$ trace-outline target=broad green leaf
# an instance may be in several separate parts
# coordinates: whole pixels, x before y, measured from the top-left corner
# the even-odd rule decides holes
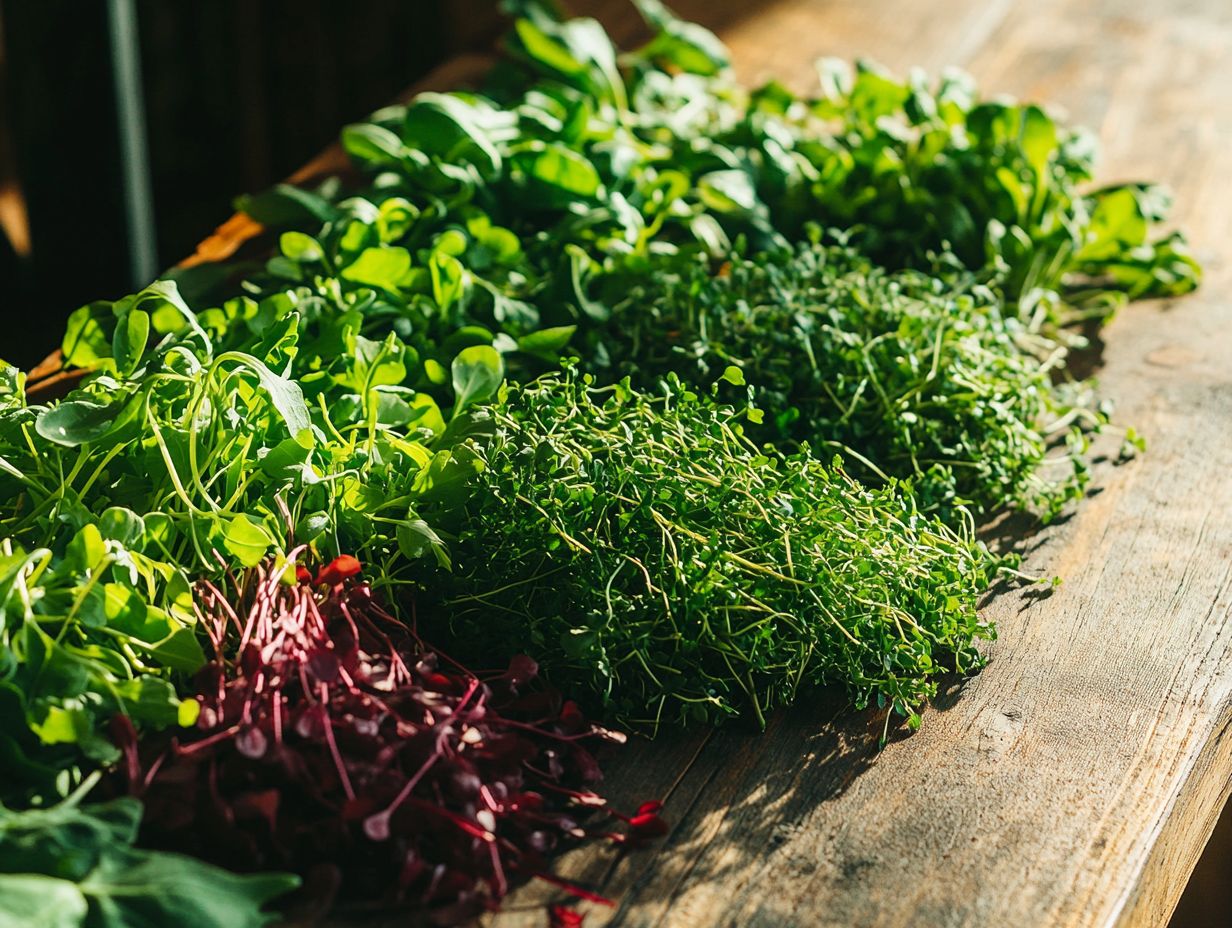
[[[401,139],[393,132],[381,126],[369,123],[345,126],[341,133],[341,144],[349,156],[372,165],[387,165],[396,164],[402,159],[403,147]]]
[[[88,368],[96,366],[99,362],[111,357],[111,342],[101,319],[111,315],[111,304],[102,301],[89,304],[76,310],[69,316],[64,337],[60,346],[65,364],[70,366]]]
[[[256,373],[261,386],[290,432],[291,437],[309,447],[313,444],[312,426],[301,388],[297,382],[274,373],[262,362],[255,357],[233,353],[223,357],[238,362]]]
[[[88,911],[88,901],[75,884],[67,880],[36,874],[0,873],[0,928],[79,928],[84,925]]]
[[[118,583],[107,583],[104,587],[104,609],[108,626],[123,633],[147,642],[153,642],[166,633],[166,623],[147,631],[147,618],[150,610],[142,597],[131,587]]]
[[[342,270],[341,275],[344,279],[369,286],[377,287],[395,293],[399,290],[412,266],[411,254],[405,248],[394,247],[366,248],[352,263]]]
[[[106,557],[106,546],[99,528],[96,524],[90,523],[82,527],[66,546],[66,557],[71,565],[83,572],[93,571]]]
[[[297,231],[283,232],[279,239],[279,246],[281,251],[287,258],[300,263],[308,263],[320,261],[324,256],[324,252],[319,242],[313,237]]]
[[[408,401],[414,415],[408,424],[417,429],[427,429],[435,435],[441,434],[445,429],[446,425],[437,403],[433,397],[425,393],[417,393]]]
[[[311,453],[311,449],[305,446],[294,438],[287,438],[277,444],[258,453],[259,466],[262,471],[274,479],[281,481],[298,479],[302,474],[303,468]]]
[[[489,345],[476,345],[465,349],[456,356],[452,363],[452,381],[455,394],[454,416],[471,404],[483,402],[495,395],[504,377],[504,367],[500,354]]]
[[[104,537],[116,541],[127,548],[137,546],[145,532],[144,520],[132,510],[122,507],[109,507],[99,516],[98,527]]]
[[[51,442],[68,447],[74,447],[104,436],[112,429],[123,407],[122,403],[100,403],[89,400],[66,400],[43,411],[35,421],[35,429],[39,435]]]
[[[569,325],[541,329],[523,336],[517,340],[518,349],[549,361],[556,361],[575,334],[577,329],[577,325]]]
[[[592,200],[601,188],[601,178],[596,168],[585,156],[562,145],[550,144],[534,150],[519,152],[513,159],[517,170],[522,174],[527,191],[527,206],[552,209],[563,208],[580,200]]]
[[[235,204],[238,211],[245,213],[261,224],[277,228],[292,225],[330,221],[336,217],[337,209],[324,198],[318,195],[287,184],[279,184],[264,193],[240,197]]]
[[[1041,176],[1045,174],[1050,160],[1057,151],[1058,143],[1057,127],[1051,118],[1038,107],[1032,105],[1024,108],[1022,118],[1022,137],[1021,142],[1024,155],[1036,174]]]
[[[297,887],[300,879],[287,874],[265,873],[246,875],[234,874],[197,859],[173,853],[131,852],[125,855],[109,854],[81,885],[82,891],[94,900],[98,915],[97,928],[131,928],[135,926],[188,925],[192,928],[261,928],[274,920],[274,915],[261,912],[265,904]]]
[[[407,519],[398,525],[396,533],[397,543],[402,554],[409,559],[415,559],[431,551],[442,567],[449,567],[449,561],[446,545],[439,535],[423,519]]]
[[[124,711],[136,720],[161,727],[178,724],[181,703],[172,685],[166,680],[146,675],[117,685],[115,692],[123,702]],[[177,642],[175,660],[163,661],[171,668],[189,674],[194,673],[205,665],[205,658],[198,644],[193,652],[187,644]],[[160,656],[171,653],[154,650],[152,654]],[[193,637],[190,630],[182,628],[181,632]]]
[[[404,136],[410,147],[417,148],[448,161],[464,160],[473,163],[485,177],[500,171],[502,159],[483,124],[483,115],[477,106],[453,94],[426,92],[418,95],[407,107],[404,124]]]
[[[461,262],[456,258],[444,253],[436,252],[429,258],[429,268],[431,276],[433,295],[437,305],[445,311],[464,295],[466,284],[466,271]]]
[[[245,567],[256,566],[264,557],[273,540],[263,526],[255,522],[245,514],[241,513],[227,522],[224,535],[225,546]]]
[[[526,54],[535,62],[547,69],[566,76],[575,76],[585,72],[586,66],[566,48],[564,44],[550,36],[537,24],[526,18],[519,18],[514,24],[515,34]]]
[[[149,337],[151,322],[149,314],[142,309],[131,309],[117,325],[113,339],[112,348],[117,374],[121,377],[128,377],[135,371],[145,351]]]

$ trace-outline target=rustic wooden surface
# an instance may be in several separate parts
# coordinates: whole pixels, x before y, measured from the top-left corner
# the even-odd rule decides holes
[[[1066,582],[1048,599],[1021,592],[997,596],[987,608],[1001,628],[988,668],[926,713],[922,731],[876,752],[877,720],[840,715],[834,706],[806,706],[775,720],[764,736],[734,731],[666,737],[630,746],[614,762],[608,788],[622,802],[664,796],[674,831],[657,849],[622,857],[607,849],[582,849],[567,857],[560,870],[615,899],[615,909],[586,905],[586,925],[775,928],[790,926],[1164,926],[1228,796],[1232,762],[1232,392],[1230,287],[1232,104],[1232,5],[1223,0],[1095,0],[1080,5],[1062,0],[848,0],[675,0],[678,11],[719,30],[746,82],[775,75],[806,89],[818,55],[869,56],[892,68],[964,66],[989,90],[1054,103],[1099,132],[1105,145],[1102,179],[1165,179],[1177,193],[1176,221],[1188,231],[1209,271],[1202,292],[1171,305],[1135,305],[1106,330],[1102,390],[1151,442],[1147,455],[1127,465],[1097,467],[1098,492],[1070,521],[1042,533],[1028,558],[1030,570],[1061,575]],[[514,897],[509,911],[489,921],[498,928],[542,925],[544,888],[531,886]],[[632,20],[611,1],[575,2],[627,34]]]
[[[673,831],[658,847],[627,856],[592,846],[567,855],[558,871],[615,899],[613,909],[583,903],[587,926],[788,928],[887,926],[1164,926],[1228,796],[1232,773],[1232,403],[1230,284],[1232,97],[1232,5],[1225,0],[1032,0],[674,0],[679,13],[714,27],[731,47],[741,76],[750,83],[774,75],[805,90],[819,55],[869,56],[897,71],[958,65],[972,71],[985,89],[1055,104],[1099,132],[1105,145],[1102,179],[1165,179],[1177,193],[1176,221],[1188,231],[1209,271],[1203,291],[1173,304],[1131,306],[1104,333],[1102,391],[1150,442],[1149,453],[1129,465],[1096,467],[1098,491],[1071,519],[1033,539],[1027,568],[1066,580],[1049,598],[1024,590],[1000,595],[986,607],[1001,629],[988,668],[925,712],[923,731],[876,750],[881,720],[821,699],[773,719],[764,735],[736,730],[661,736],[655,743],[635,742],[613,757],[607,792],[627,808],[643,798],[665,798]],[[542,927],[550,888],[534,884],[518,892],[490,928]],[[634,39],[638,24],[623,0],[572,0],[572,10],[597,14],[619,39]],[[261,229],[234,218],[189,261],[224,258]],[[432,87],[449,87],[478,75],[485,58],[464,58],[428,79]],[[343,165],[335,148],[295,175],[301,182]]]

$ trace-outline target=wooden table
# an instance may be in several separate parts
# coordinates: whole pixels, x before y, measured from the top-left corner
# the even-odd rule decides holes
[[[674,0],[679,13],[714,27],[732,48],[737,68],[748,83],[775,75],[804,90],[819,55],[870,56],[896,71],[959,65],[973,72],[983,88],[1062,106],[1074,120],[1097,128],[1106,148],[1101,179],[1165,179],[1177,192],[1176,222],[1188,231],[1208,269],[1203,291],[1171,305],[1132,305],[1104,332],[1102,393],[1118,402],[1117,419],[1148,436],[1149,453],[1128,465],[1096,467],[1096,491],[1072,519],[1033,538],[1027,568],[1066,580],[1052,596],[1026,590],[996,596],[986,607],[1001,629],[988,668],[926,711],[922,731],[877,751],[880,720],[816,701],[774,718],[764,735],[729,728],[633,743],[613,759],[607,792],[626,808],[646,797],[664,797],[674,830],[654,849],[623,856],[608,847],[586,847],[564,857],[558,871],[616,899],[615,909],[586,905],[586,925],[762,928],[1164,926],[1227,798],[1232,771],[1232,315],[1228,242],[1232,240],[1232,3],[1221,0],[795,0]],[[493,928],[542,927],[549,887],[533,884],[516,893]],[[623,0],[573,0],[573,10],[598,14],[618,38],[633,38],[638,24]],[[191,262],[224,257],[260,229],[237,217],[206,242]],[[486,58],[454,61],[427,83],[446,89],[482,72]],[[340,168],[345,162],[336,148],[305,166],[298,181]]]
[[[1048,599],[1023,591],[996,597],[986,609],[1001,629],[988,668],[925,713],[922,731],[876,751],[877,722],[813,704],[776,718],[763,736],[726,729],[632,745],[612,764],[608,791],[627,804],[648,796],[665,796],[673,833],[656,849],[622,857],[607,849],[580,849],[560,869],[616,899],[616,909],[589,907],[585,928],[607,925],[752,928],[893,926],[1007,928],[1164,926],[1229,794],[1232,760],[1232,311],[1228,244],[1232,233],[1232,4],[1224,0],[765,0],[674,0],[679,13],[714,27],[732,49],[737,70],[750,83],[775,74],[800,89],[811,87],[814,58],[869,56],[896,71],[957,65],[972,71],[984,89],[1055,104],[1099,132],[1105,148],[1101,179],[1164,179],[1177,194],[1176,222],[1190,234],[1209,274],[1200,293],[1169,305],[1139,304],[1126,309],[1105,332],[1101,391],[1118,403],[1117,418],[1148,436],[1149,452],[1129,465],[1096,467],[1097,493],[1070,519],[1034,539],[1028,569],[1063,576],[1064,584]],[[527,887],[493,926],[542,926],[541,888]],[[618,32],[633,28],[626,11],[601,17]],[[619,3],[574,1],[572,9],[609,11]]]

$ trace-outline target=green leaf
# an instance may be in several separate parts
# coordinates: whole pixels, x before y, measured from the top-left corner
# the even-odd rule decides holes
[[[74,447],[97,439],[107,434],[115,424],[123,405],[119,403],[100,403],[89,400],[66,400],[43,411],[35,421],[35,429],[41,437],[56,444],[68,447]]]
[[[327,222],[337,217],[337,210],[329,201],[318,195],[287,184],[279,184],[264,193],[239,197],[235,204],[237,209],[263,225],[277,228],[298,224]]]
[[[313,237],[298,231],[283,232],[279,239],[279,248],[287,258],[300,263],[310,263],[319,261],[324,258],[324,252],[319,242]]]
[[[596,167],[583,155],[560,144],[548,144],[534,150],[519,152],[513,159],[516,169],[522,174],[526,189],[526,205],[535,208],[560,209],[576,202],[593,200],[600,191],[602,181]]]
[[[438,405],[433,397],[426,393],[416,393],[409,401],[413,414],[409,424],[415,428],[426,429],[436,435],[443,433],[446,425]]]
[[[301,387],[297,382],[274,373],[262,362],[255,357],[243,355],[229,355],[256,373],[261,386],[290,432],[290,436],[310,448],[313,442],[312,423],[308,413]]]
[[[341,133],[341,144],[347,154],[359,161],[382,166],[400,163],[403,153],[402,140],[393,132],[383,127],[370,123],[345,126]]]
[[[367,248],[349,265],[343,269],[340,276],[347,280],[397,293],[404,282],[412,265],[411,254],[404,248],[391,246],[376,248]]]
[[[260,928],[275,920],[274,916],[260,911],[265,904],[297,887],[300,879],[287,874],[265,873],[246,875],[234,874],[194,858],[172,853],[132,852],[126,855],[109,854],[81,885],[82,891],[92,898],[97,906],[99,928],[133,928],[137,926],[185,925],[191,928]]]
[[[270,448],[258,453],[259,466],[261,471],[278,481],[294,480],[302,476],[304,466],[311,453],[310,449],[294,438],[287,438]]]
[[[577,325],[570,325],[541,329],[523,336],[517,340],[518,349],[548,361],[556,361],[577,331]]]
[[[711,172],[702,176],[698,181],[698,194],[703,203],[710,209],[721,214],[746,216],[753,214],[759,205],[759,200],[752,180],[747,171],[732,169]]]
[[[502,160],[500,154],[483,124],[483,115],[476,106],[453,94],[426,92],[418,95],[407,108],[404,124],[404,136],[410,145],[447,161],[463,160],[473,163],[485,177],[500,171]]]
[[[187,329],[196,333],[207,347],[210,343],[208,337],[197,321],[195,315],[181,296],[176,283],[172,280],[160,279],[150,284],[137,294],[127,299],[130,303],[130,313],[145,305],[149,307],[151,327],[160,334],[179,333]]]
[[[70,881],[36,874],[0,874],[0,928],[77,928],[84,925],[88,910],[88,902],[77,886]]]
[[[1038,176],[1044,175],[1051,159],[1057,150],[1058,142],[1057,126],[1038,106],[1031,105],[1024,108],[1022,118],[1022,133],[1021,144],[1028,163]]]
[[[111,357],[111,344],[101,319],[111,315],[112,304],[100,301],[89,304],[74,311],[69,317],[61,347],[64,363],[69,366],[88,368],[96,366],[99,362]]]
[[[205,664],[206,658],[196,634],[191,628],[184,627],[176,629],[167,637],[149,649],[151,655],[163,665],[171,669],[187,673],[194,673]],[[150,680],[148,676],[141,680]]]
[[[246,567],[256,566],[264,557],[273,540],[263,526],[255,522],[247,514],[242,513],[227,521],[223,537],[226,548]]]
[[[423,519],[409,519],[398,525],[396,532],[397,543],[402,554],[409,559],[415,559],[431,551],[442,567],[448,568],[449,560],[445,543],[437,533]]]
[[[476,345],[465,349],[456,356],[452,363],[452,381],[455,394],[454,416],[471,404],[483,402],[494,396],[504,377],[503,362],[499,353],[492,346]]]
[[[526,54],[534,61],[548,70],[567,76],[574,76],[584,73],[586,69],[585,64],[576,57],[559,41],[550,36],[537,24],[526,18],[519,18],[514,24],[515,34]]]
[[[98,527],[104,537],[116,541],[127,548],[137,546],[145,532],[144,520],[133,511],[123,507],[109,507],[99,516]]]
[[[144,310],[132,309],[124,317],[117,326],[113,337],[112,346],[117,372],[120,377],[128,377],[135,371],[145,351],[148,342],[151,325],[150,315]]]
[[[447,310],[464,295],[466,284],[466,270],[458,259],[442,252],[434,252],[429,259],[429,269],[431,277],[433,296],[437,304],[443,310]]]
[[[121,702],[123,712],[137,721],[160,727],[167,727],[177,723],[180,702],[173,687],[167,680],[146,675],[116,684],[114,693]],[[197,663],[185,661],[176,669],[191,674],[204,665],[204,659]]]
[[[637,53],[640,57],[665,62],[683,71],[704,76],[712,76],[730,67],[730,55],[726,47],[713,32],[697,24],[680,20],[659,0],[633,0],[646,22],[659,30],[659,34]]]
[[[66,548],[66,559],[71,566],[84,573],[92,572],[106,557],[106,546],[99,528],[96,524],[90,523],[82,527],[70,541]]]

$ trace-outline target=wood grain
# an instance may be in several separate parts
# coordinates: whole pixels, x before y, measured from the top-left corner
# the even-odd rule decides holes
[[[987,608],[1002,630],[987,669],[926,712],[922,731],[875,752],[876,719],[843,715],[834,705],[804,706],[775,720],[763,736],[728,730],[636,744],[616,761],[608,786],[619,802],[666,795],[674,832],[658,849],[625,856],[593,847],[572,853],[561,871],[613,897],[616,908],[588,907],[587,928],[602,926],[1164,926],[1228,796],[1232,764],[1232,470],[1232,391],[1228,253],[1232,192],[1223,178],[1232,139],[1232,7],[1217,0],[1088,3],[930,2],[787,0],[753,3],[676,0],[680,12],[717,27],[749,82],[775,75],[806,88],[814,57],[867,55],[894,69],[965,65],[987,90],[1050,102],[1098,130],[1106,150],[1103,179],[1162,178],[1177,191],[1176,222],[1188,230],[1209,270],[1202,292],[1172,305],[1135,305],[1105,332],[1103,393],[1118,402],[1118,418],[1148,435],[1149,452],[1134,463],[1097,468],[1098,491],[1070,520],[1039,535],[1027,562],[1031,570],[1062,575],[1064,586],[1045,600],[1024,591],[995,598]],[[543,886],[523,890],[492,926],[542,925]],[[598,0],[572,3],[633,36],[628,15]]]

